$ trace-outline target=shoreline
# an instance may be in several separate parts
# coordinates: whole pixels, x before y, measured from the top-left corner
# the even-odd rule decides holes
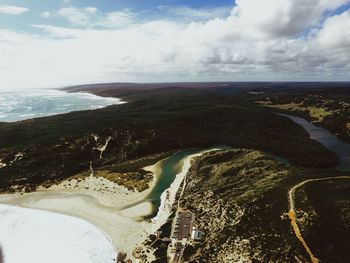
[[[64,114],[68,114],[74,112],[96,110],[115,105],[121,105],[129,102],[117,97],[105,97],[89,92],[70,92],[60,89],[37,89],[26,95],[19,95],[22,91],[5,91],[3,95],[11,102],[15,103],[19,103],[19,106],[14,108],[14,113],[6,110],[6,107],[0,108],[1,115],[0,122],[11,123],[20,122],[40,118],[51,117]],[[29,97],[30,95],[34,102],[26,104],[17,99],[18,95],[21,99]],[[46,104],[51,105],[44,111],[39,107],[34,107],[35,104]],[[30,107],[34,109],[28,112],[18,111],[16,109],[21,109],[21,107]],[[67,104],[63,108],[61,104]]]
[[[179,164],[182,167],[180,172],[176,174],[175,178],[171,185],[162,193],[160,205],[158,209],[157,215],[150,220],[157,226],[155,231],[159,229],[162,225],[166,223],[171,214],[172,207],[176,201],[176,196],[179,190],[184,190],[180,188],[186,177],[192,165],[193,159],[198,157],[206,153],[211,151],[220,150],[219,148],[212,148],[214,149],[205,150],[189,155],[182,160]]]
[[[0,204],[10,205],[25,208],[56,213],[82,219],[98,228],[111,242],[117,252],[127,253],[128,258],[132,258],[132,253],[135,247],[140,244],[148,237],[152,230],[151,224],[140,219],[152,212],[152,204],[146,201],[140,203],[149,193],[156,183],[156,175],[149,188],[142,192],[133,192],[104,178],[88,177],[78,183],[78,188],[75,184],[74,179],[70,181],[66,180],[47,189],[42,188],[35,192],[29,193],[4,194],[0,196]],[[85,188],[89,185],[95,184],[93,189],[96,189],[97,185],[101,189],[106,187],[106,182],[109,182],[109,187],[113,188],[113,192],[107,193]],[[125,205],[134,203],[139,201],[138,205],[123,209]],[[71,185],[68,190],[64,185],[68,185],[68,181]]]
[[[148,189],[142,192],[133,192],[104,178],[89,176],[78,182],[76,179],[68,179],[57,185],[53,185],[47,189],[39,188],[37,192],[0,195],[0,204],[9,205],[52,212],[80,218],[97,227],[104,235],[110,239],[116,251],[120,252],[127,253],[127,257],[137,262],[133,255],[135,249],[142,246],[142,244],[150,235],[155,233],[167,220],[171,213],[171,209],[176,199],[176,194],[190,168],[193,158],[198,157],[209,150],[204,151],[187,156],[178,164],[182,166],[182,170],[178,173],[169,188],[164,191],[161,196],[161,204],[158,209],[157,216],[150,221],[142,219],[153,212],[153,204],[149,201],[145,200],[149,194],[154,188],[159,180],[161,173],[161,163],[169,157],[159,161],[152,165],[142,168],[153,173],[153,178],[149,185]],[[111,192],[106,191],[111,188]]]
[[[158,209],[157,215],[150,220],[156,225],[157,225],[158,229],[165,223],[171,214],[172,207],[176,200],[176,194],[180,188],[183,181],[191,166],[191,163],[193,159],[203,154],[204,152],[193,154],[188,156],[182,160],[180,165],[182,166],[181,170],[176,176],[170,187],[165,190],[161,195],[161,200],[160,205]]]
[[[62,89],[53,89],[55,90],[70,94],[83,94],[83,95],[87,94],[95,97],[102,98],[108,100],[115,100],[118,102],[113,104],[107,105],[101,108],[107,107],[113,105],[119,105],[128,103],[129,102],[122,99],[122,98],[110,96],[104,96],[89,90],[85,91],[83,90],[73,91],[65,90],[64,88]],[[100,108],[95,108],[98,109]]]

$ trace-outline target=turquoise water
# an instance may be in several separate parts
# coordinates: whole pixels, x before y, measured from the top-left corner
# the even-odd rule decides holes
[[[48,90],[12,91],[0,92],[0,122],[11,122],[40,117],[42,117],[65,113],[73,111],[86,110],[101,108],[109,105],[122,103],[120,99],[114,98],[105,98],[86,93],[68,93],[57,90]]]
[[[131,207],[137,204],[142,202],[149,201],[153,204],[154,212],[149,216],[150,218],[156,215],[161,203],[161,197],[162,193],[168,189],[174,181],[176,177],[176,175],[180,173],[182,169],[183,163],[188,156],[206,151],[217,149],[218,150],[227,150],[232,148],[224,146],[217,146],[219,147],[201,148],[196,148],[184,150],[176,153],[165,159],[161,161],[160,169],[159,180],[151,192],[146,199],[134,204],[129,205],[128,207]]]
[[[233,148],[223,146],[215,147],[204,149],[192,149],[186,150],[176,153],[163,161],[162,160],[160,177],[159,181],[153,190],[149,195],[146,201],[151,201],[156,209],[157,210],[160,205],[162,193],[167,189],[168,189],[176,177],[177,174],[181,172],[182,164],[184,160],[187,156],[211,149],[217,149],[228,150]],[[282,115],[289,118],[301,126],[309,133],[311,138],[318,141],[323,145],[338,155],[340,162],[337,168],[343,170],[350,170],[350,145],[341,141],[333,134],[327,130],[314,125],[301,118],[288,115]],[[271,155],[277,160],[284,164],[289,165],[289,160],[276,155]]]
[[[283,157],[272,154],[272,157],[276,160],[283,164],[288,165],[290,164],[289,160]]]
[[[122,209],[125,209],[131,207],[144,202],[151,202],[153,206],[153,213],[147,217],[151,218],[156,215],[161,203],[161,197],[162,193],[168,189],[174,181],[177,175],[182,171],[183,165],[184,160],[189,156],[195,154],[210,150],[219,149],[217,150],[233,149],[229,147],[221,146],[220,147],[202,148],[194,148],[180,151],[161,161],[160,166],[160,170],[159,179],[157,183],[153,189],[145,199],[135,203],[130,204]]]
[[[198,153],[203,151],[203,149],[188,149],[190,150],[185,150],[174,154],[161,162],[161,172],[159,176],[159,180],[157,184],[147,198],[147,200],[153,203],[154,207],[159,208],[161,200],[161,196],[164,191],[169,188],[175,179],[177,174],[181,172],[184,159],[190,155]]]
[[[153,204],[154,210],[152,214],[147,217],[151,218],[156,215],[161,203],[161,197],[162,193],[168,189],[174,181],[177,175],[181,172],[184,160],[191,155],[210,150],[218,149],[219,150],[232,150],[233,148],[226,146],[217,146],[219,147],[203,148],[196,148],[184,150],[176,153],[165,159],[161,161],[160,168],[159,180],[153,189],[147,197],[147,198],[136,203],[131,204],[124,208],[131,207],[143,202],[148,201]],[[283,158],[273,155],[275,159],[285,164],[289,164],[289,161],[287,159]]]

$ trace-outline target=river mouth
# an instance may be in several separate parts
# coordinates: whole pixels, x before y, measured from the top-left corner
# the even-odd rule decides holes
[[[160,169],[159,180],[156,185],[147,197],[147,201],[150,201],[153,205],[153,212],[146,218],[152,218],[156,215],[161,204],[161,197],[164,192],[171,187],[171,185],[174,181],[177,175],[181,172],[183,164],[185,158],[191,155],[205,151],[205,150],[199,148],[190,149],[181,151],[174,154],[168,158],[163,160],[160,165]],[[206,150],[214,149],[215,148],[210,148]]]
[[[185,159],[193,155],[209,151],[216,150],[228,150],[233,148],[226,146],[214,146],[207,148],[193,148],[180,151],[175,153],[169,157],[160,161],[159,164],[159,174],[154,176],[158,176],[158,180],[156,184],[152,190],[145,199],[135,203],[134,203],[122,208],[127,209],[135,206],[145,202],[152,202],[152,213],[144,217],[145,221],[154,218],[157,214],[161,205],[163,193],[169,189],[176,178],[178,174],[182,172]]]
[[[72,190],[56,186],[52,189],[44,189],[33,193],[7,195],[1,196],[0,203],[20,207],[53,212],[59,214],[80,218],[94,225],[104,233],[111,239],[116,250],[120,251],[124,251],[130,255],[135,247],[143,242],[148,236],[165,223],[171,213],[170,208],[175,201],[176,193],[179,189],[181,183],[188,171],[192,158],[208,151],[225,149],[225,147],[212,147],[205,149],[200,148],[189,149],[178,152],[167,158],[160,161],[156,181],[149,191],[144,193],[129,192],[122,187],[112,195],[108,196],[99,195],[99,191],[90,191],[84,187],[72,188]],[[87,177],[90,183],[100,181],[95,177]],[[151,220],[145,220],[145,216],[149,218],[153,214],[157,216],[157,219]],[[168,191],[170,196],[165,202],[165,195]],[[121,207],[120,203],[126,203]],[[114,186],[117,190],[119,186]],[[165,209],[162,205],[166,204]]]
[[[350,144],[343,142],[336,137],[333,133],[324,128],[318,127],[314,125],[306,120],[302,118],[291,115],[285,114],[277,114],[279,115],[288,118],[305,129],[305,131],[309,133],[311,139],[315,140],[322,144],[326,148],[335,153],[338,157],[339,163],[335,168],[342,171],[350,171]]]

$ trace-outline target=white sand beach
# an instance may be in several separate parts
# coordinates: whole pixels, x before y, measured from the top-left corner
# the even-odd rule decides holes
[[[81,218],[98,227],[104,234],[110,238],[116,250],[120,252],[124,252],[131,256],[134,248],[139,244],[143,242],[152,231],[152,224],[148,222],[139,220],[144,216],[152,213],[152,204],[145,202],[123,210],[122,207],[142,201],[149,194],[150,188],[143,192],[132,192],[104,178],[89,177],[75,184],[70,182],[71,186],[66,188],[67,182],[63,182],[59,185],[52,186],[46,190],[42,189],[36,192],[19,194],[3,195],[0,196],[0,203],[34,209],[49,211]],[[105,190],[106,184],[114,191],[105,191],[101,191],[102,187]],[[93,186],[93,188],[86,189],[88,185]]]
[[[47,263],[60,263],[64,262],[85,263],[89,262],[98,263],[111,263],[115,262],[116,252],[110,240],[96,227],[84,220],[78,218],[49,212],[6,205],[0,205],[0,244],[3,254],[5,263],[20,263],[24,262]]]
[[[143,202],[155,186],[158,180],[161,169],[162,160],[153,165],[143,168],[153,173],[154,177],[148,189],[142,192],[133,192],[104,178],[96,177],[92,175],[81,180],[72,179],[64,181],[47,189],[41,188],[36,192],[6,195],[0,195],[0,203],[34,209],[49,211],[80,218],[98,227],[104,234],[110,238],[116,251],[121,252],[125,252],[131,258],[135,260],[132,256],[133,250],[140,245],[150,234],[155,233],[160,226],[165,223],[170,214],[171,207],[175,200],[175,195],[190,167],[192,158],[200,155],[203,153],[198,153],[186,157],[182,163],[182,170],[176,177],[170,188],[162,194],[162,201],[157,216],[151,221],[142,220],[143,217],[152,213],[152,204],[148,201]]]

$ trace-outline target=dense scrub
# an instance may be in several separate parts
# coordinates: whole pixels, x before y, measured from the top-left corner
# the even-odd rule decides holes
[[[90,160],[95,168],[111,165],[117,166],[126,162],[186,148],[225,145],[234,147],[264,150],[286,157],[293,163],[306,166],[323,167],[334,166],[337,162],[337,157],[318,143],[309,139],[308,134],[299,126],[265,109],[255,105],[247,99],[247,89],[218,87],[206,83],[203,88],[197,87],[169,87],[161,88],[157,86],[116,88],[112,85],[103,85],[99,88],[94,86],[94,92],[106,96],[118,96],[127,101],[127,104],[108,107],[104,109],[76,112],[55,116],[12,123],[0,123],[0,160],[7,166],[0,168],[0,190],[7,190],[14,185],[31,189],[44,182],[61,180],[75,174],[89,170]],[[104,144],[108,137],[112,137],[101,160],[96,148]],[[93,134],[98,135],[99,139],[95,142]],[[128,172],[140,168],[135,167]]]
[[[287,193],[290,187],[308,177],[318,177],[333,174],[332,170],[324,173],[309,169],[282,164],[271,156],[259,151],[245,150],[234,150],[232,151],[207,153],[204,157],[199,157],[193,164],[187,177],[188,182],[180,202],[181,208],[194,212],[199,229],[205,232],[205,239],[198,245],[186,251],[185,261],[193,263],[198,262],[308,262],[308,255],[301,244],[292,231],[289,220],[286,214],[288,210]],[[313,235],[319,235],[316,230]]]
[[[350,83],[335,83],[333,84],[326,84],[311,88],[300,88],[288,90],[284,88],[280,89],[269,89],[269,91],[265,93],[252,96],[256,101],[263,102],[269,102],[270,106],[272,106],[274,110],[280,109],[281,111],[300,116],[314,122],[315,124],[326,128],[339,137],[342,141],[350,142]]]

